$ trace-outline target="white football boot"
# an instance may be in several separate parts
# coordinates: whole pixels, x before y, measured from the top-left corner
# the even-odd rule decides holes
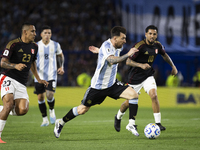
[[[56,119],[56,117],[54,109],[50,110],[49,108],[50,118],[50,123],[53,124],[55,123]]]
[[[136,127],[138,126],[134,125],[133,125],[129,123],[126,127],[126,129],[136,136],[139,136],[139,132],[138,134],[137,129]]]
[[[61,125],[62,119],[58,119],[55,121],[54,134],[56,138],[59,138],[60,137],[61,131],[63,127],[63,125]]]
[[[45,117],[44,116],[43,121],[41,125],[41,127],[44,127],[49,125],[49,122],[47,117]]]

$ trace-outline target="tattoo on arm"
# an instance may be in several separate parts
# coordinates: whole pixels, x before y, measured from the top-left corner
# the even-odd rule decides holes
[[[64,63],[64,57],[61,53],[61,55],[57,55],[57,64],[58,68],[63,67]]]
[[[107,58],[107,61],[111,64],[115,64],[123,61],[128,58],[128,54],[125,54],[125,55],[118,57],[112,55]]]
[[[171,59],[168,54],[164,54],[166,55],[162,56],[165,61],[172,67],[174,65],[172,60]]]
[[[13,63],[3,61],[2,63],[1,61],[1,67],[7,69],[15,69],[16,64],[11,64]]]

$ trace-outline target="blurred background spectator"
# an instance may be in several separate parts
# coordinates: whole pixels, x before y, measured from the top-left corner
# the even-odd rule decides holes
[[[77,84],[81,87],[89,87],[91,83],[91,76],[90,76],[86,73],[82,72],[84,73],[80,73],[82,74],[78,75],[77,80]]]
[[[19,30],[24,22],[30,22],[35,24],[37,32],[36,42],[40,40],[40,30],[43,25],[47,25],[51,26],[53,34],[52,39],[59,42],[65,56],[65,72],[64,76],[58,76],[58,86],[78,86],[77,78],[80,74],[85,73],[89,76],[93,76],[95,70],[97,59],[97,54],[93,54],[88,50],[88,46],[93,45],[99,47],[101,46],[102,42],[110,37],[110,30],[113,26],[120,25],[122,26],[122,13],[120,9],[116,4],[116,2],[121,0],[58,0],[28,0],[24,1],[20,0],[1,0],[0,3],[0,43],[0,48],[1,52],[6,46],[7,42],[20,36],[21,31]],[[183,55],[179,57],[180,54],[167,53],[171,56],[179,71],[183,70],[184,79],[181,85],[186,86],[192,86],[192,78],[195,73],[196,72],[188,70],[190,69],[191,60],[194,61],[194,67],[199,66],[199,56],[194,57],[190,55],[190,57]],[[168,66],[164,68],[165,65],[162,59],[157,56],[155,64],[155,78],[158,86],[164,86],[167,77],[164,71]],[[126,66],[124,62],[119,64],[119,68],[118,72],[119,78],[122,82],[127,82],[127,72],[128,66]],[[122,54],[126,53],[136,42],[144,38],[143,36],[135,41],[130,39],[127,33],[127,42],[124,47]],[[182,65],[183,63],[187,65],[187,69]],[[29,84],[32,85],[31,81]]]
[[[197,70],[197,71],[193,77],[193,82],[195,87],[200,87],[200,66]]]
[[[16,0],[1,0],[0,3],[0,25],[1,23],[0,38],[1,36],[0,45],[1,51],[6,47],[7,42],[20,36],[20,32],[21,26],[25,21],[35,24],[37,32],[37,36],[35,41],[40,41],[40,30],[43,25],[50,25],[52,29],[53,34],[52,39],[60,43],[66,57],[65,61],[65,68],[66,72],[64,77],[58,76],[58,85],[76,86],[77,84],[76,79],[78,75],[84,72],[91,76],[92,76],[95,70],[96,64],[97,56],[88,51],[88,45],[94,45],[100,47],[102,42],[103,41],[110,37],[110,29],[115,25],[121,25],[120,18],[116,13],[113,1],[111,0],[66,0],[67,1],[59,0],[56,1],[52,0],[42,0],[44,1],[36,0],[28,0],[24,1]]]
[[[169,74],[166,80],[166,86],[171,87],[178,87],[180,84],[178,76],[174,76],[170,74]]]

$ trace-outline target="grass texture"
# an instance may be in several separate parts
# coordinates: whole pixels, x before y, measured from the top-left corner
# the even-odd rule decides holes
[[[199,142],[200,140],[200,108],[178,108],[174,107],[170,108],[161,108],[162,118],[162,124],[167,128],[166,131],[162,131],[160,136],[156,139],[152,140],[146,138],[144,134],[144,127],[149,123],[154,122],[153,114],[150,100],[149,103],[149,107],[139,107],[136,123],[138,126],[139,137],[134,136],[128,131],[125,128],[128,123],[128,110],[123,118],[121,125],[121,132],[116,132],[114,128],[114,117],[118,110],[120,105],[124,100],[119,100],[120,102],[113,100],[105,103],[99,106],[92,107],[85,115],[79,116],[66,124],[62,130],[60,138],[56,139],[53,132],[54,126],[50,124],[48,127],[40,127],[42,120],[42,118],[37,105],[37,96],[32,94],[33,90],[31,87],[28,91],[30,98],[30,105],[29,112],[24,116],[19,117],[17,116],[9,116],[5,127],[2,134],[2,140],[6,141],[6,144],[0,144],[0,149],[3,150],[77,150],[149,150],[157,149],[168,150],[197,150],[200,146]],[[56,105],[55,110],[57,118],[61,118],[74,106],[79,104],[84,92],[79,92],[70,95],[67,91],[63,94],[60,89],[61,93],[57,92],[55,96],[56,102],[63,98],[62,102],[57,102]],[[119,103],[118,106],[111,106],[111,103],[115,103]],[[64,100],[66,97],[72,99],[68,101]],[[72,105],[68,105],[71,101]],[[77,98],[78,94],[81,96]]]

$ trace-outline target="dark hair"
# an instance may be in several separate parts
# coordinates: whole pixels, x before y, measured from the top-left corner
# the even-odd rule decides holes
[[[41,28],[41,32],[46,29],[51,29],[51,27],[47,25],[45,25]]]
[[[111,38],[115,36],[120,36],[120,33],[126,34],[126,29],[124,27],[118,26],[116,26],[112,28],[111,31]]]
[[[145,30],[146,32],[147,33],[149,29],[152,29],[157,31],[158,34],[158,28],[157,27],[153,25],[148,25],[150,26],[147,26]]]
[[[26,26],[34,25],[32,23],[28,22],[24,22],[22,25],[22,29]]]
[[[27,29],[28,28],[29,30],[29,26],[34,25],[32,23],[28,22],[24,22],[22,25],[21,31],[24,32],[22,31],[26,28]]]

